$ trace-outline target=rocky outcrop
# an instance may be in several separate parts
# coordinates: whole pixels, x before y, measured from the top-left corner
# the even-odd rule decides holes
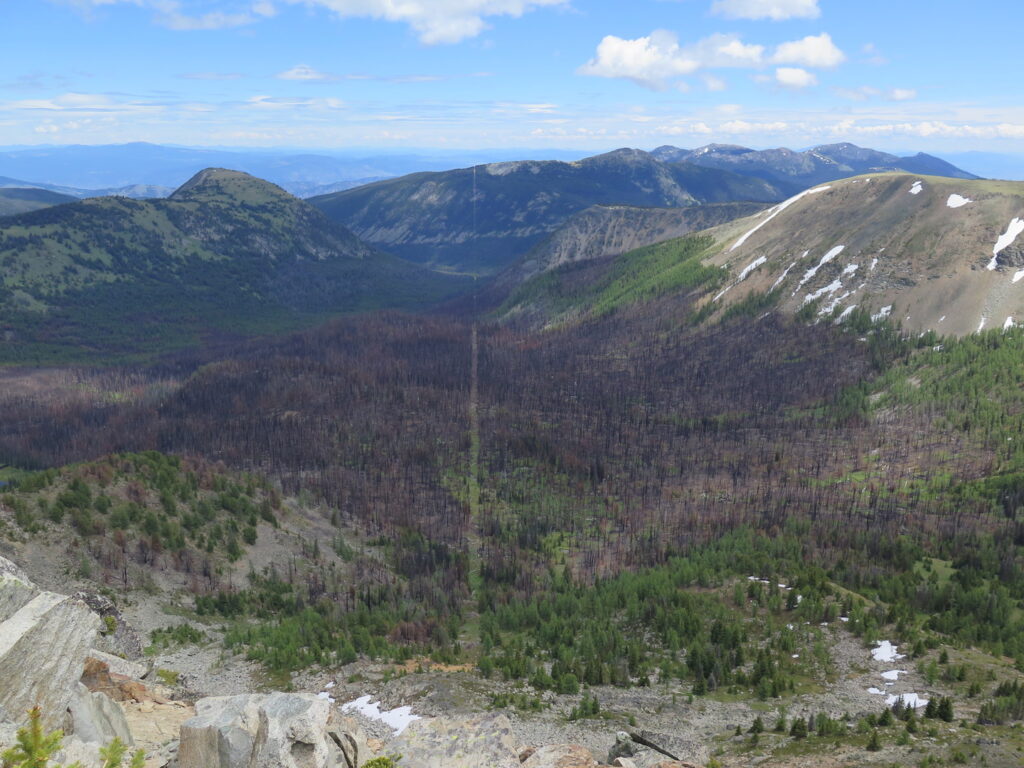
[[[519,768],[520,764],[511,725],[505,715],[487,715],[468,719],[434,718],[418,720],[409,725],[398,738],[389,743],[387,752],[401,754],[403,768]]]
[[[597,768],[598,764],[590,750],[578,745],[568,744],[558,744],[542,746],[534,750],[521,764],[523,768]]]
[[[178,768],[358,768],[370,758],[365,737],[354,724],[334,716],[329,702],[309,694],[274,693],[267,695],[244,695],[201,699],[196,705],[196,716],[182,724],[178,752]]]
[[[52,729],[60,726],[75,694],[86,656],[94,641],[101,620],[82,602],[59,594],[37,590],[9,561],[0,559],[0,720],[19,722],[27,710],[38,705],[42,709],[44,726]]]
[[[83,741],[105,744],[116,738],[129,746],[134,743],[124,712],[120,705],[103,693],[94,693],[81,683],[77,683],[74,696],[69,704],[70,726],[65,732],[74,735]]]
[[[123,656],[129,659],[139,659],[142,655],[142,641],[138,634],[123,617],[114,602],[105,596],[96,593],[83,591],[75,593],[72,597],[81,600],[100,616],[103,622],[101,635],[97,638],[97,648],[102,652],[113,655]],[[132,674],[112,668],[120,674]]]

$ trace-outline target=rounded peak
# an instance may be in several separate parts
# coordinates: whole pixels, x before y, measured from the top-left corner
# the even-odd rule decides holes
[[[252,202],[265,202],[271,199],[293,198],[286,191],[271,183],[240,171],[222,168],[211,167],[200,171],[169,196],[171,200],[193,199],[200,197],[227,197]]]

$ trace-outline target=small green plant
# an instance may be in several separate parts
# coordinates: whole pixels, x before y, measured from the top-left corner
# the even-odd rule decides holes
[[[17,733],[17,744],[0,755],[3,768],[82,768],[81,763],[62,766],[50,762],[51,757],[61,749],[64,732],[58,729],[48,734],[44,732],[42,725],[42,715],[39,707],[35,707],[28,712],[29,721],[26,727],[19,729]],[[100,756],[103,760],[102,768],[122,768],[129,749],[118,738],[100,750]],[[144,751],[138,750],[132,756],[126,768],[143,768],[145,757]]]
[[[180,672],[161,668],[156,671],[157,676],[164,685],[171,687],[178,685],[180,678]]]
[[[117,622],[115,617],[111,615],[103,616],[103,625],[102,635],[111,635],[115,633],[117,629]]]
[[[363,768],[398,768],[398,762],[401,758],[401,755],[397,755],[375,757],[364,764]]]

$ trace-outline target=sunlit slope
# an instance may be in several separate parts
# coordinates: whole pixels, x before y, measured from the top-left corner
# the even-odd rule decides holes
[[[708,231],[716,239],[706,262],[727,268],[729,275],[723,286],[706,300],[705,313],[745,302],[747,306],[776,307],[814,321],[841,320],[862,309],[877,318],[888,317],[909,329],[959,335],[1024,322],[1024,237],[1024,183],[953,179],[905,174],[886,174],[842,180],[816,187],[764,212]]]

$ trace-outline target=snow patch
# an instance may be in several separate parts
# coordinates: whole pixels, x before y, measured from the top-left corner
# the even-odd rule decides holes
[[[869,271],[874,271],[877,266],[879,260],[876,256],[875,258],[873,258],[870,266]]]
[[[854,274],[859,268],[859,264],[851,264],[844,268],[840,276],[843,277]]]
[[[983,329],[987,321],[987,317],[983,316],[980,321],[978,328],[976,332],[980,333]]]
[[[778,279],[774,283],[769,291],[769,293],[775,290],[785,279],[788,275],[791,270],[797,263],[797,261],[795,261],[787,267]]]
[[[812,189],[806,190],[783,202],[773,208],[765,218],[752,229],[738,239],[729,250],[734,251],[745,243],[747,239],[777,216],[780,213],[804,197],[809,195],[819,193],[831,189],[831,186],[825,186]]]
[[[325,700],[332,704],[336,701],[326,690],[317,694],[318,699]]]
[[[830,262],[840,254],[846,247],[842,245],[834,247],[824,255],[816,266],[806,271],[797,288],[793,295],[807,282],[814,277],[821,268]]]
[[[874,695],[885,695],[885,691],[884,691],[872,686],[867,689],[867,693]]]
[[[909,191],[910,195],[917,195],[921,193],[923,189],[923,182],[919,181],[915,181]]]
[[[841,282],[837,279],[828,285],[806,296],[803,301],[803,304],[806,305],[820,298],[825,295],[835,293],[843,287]]]
[[[1004,323],[1003,330],[1009,330],[1016,326],[1015,325],[1012,315],[1011,317],[1007,317]]]
[[[997,257],[1000,252],[1014,243],[1016,239],[1024,230],[1024,220],[1015,217],[1009,225],[1005,233],[999,237],[993,249],[993,256],[987,266],[988,271],[993,271],[998,267]]]
[[[742,270],[737,278],[737,282],[741,282],[746,279],[752,271],[764,264],[767,260],[767,257],[763,256],[757,259]]]
[[[975,201],[957,194],[951,194],[947,201],[947,206],[954,209],[962,207]]]
[[[409,705],[390,710],[381,710],[378,703],[372,702],[371,697],[367,695],[354,700],[341,706],[341,711],[356,711],[367,718],[381,722],[392,728],[396,734],[401,734],[410,723],[421,718],[413,714]]]
[[[891,314],[893,307],[892,305],[887,305],[889,306],[884,307],[870,317],[873,323],[883,319],[887,318]]]
[[[904,707],[915,709],[927,706],[929,700],[922,698],[919,694],[913,693],[904,693],[896,695],[891,694],[887,696],[886,705],[891,707],[901,700]]]
[[[897,651],[898,646],[893,645],[890,641],[885,640],[876,642],[876,646],[871,652],[872,657],[875,661],[886,662],[892,662],[905,657],[903,654],[898,654]]]
[[[1012,281],[1014,283],[1016,283],[1023,279],[1024,279],[1024,270],[1020,270],[1014,274]]]
[[[892,670],[881,673],[882,678],[888,681],[898,681],[899,675],[904,674],[909,674],[904,670]]]

